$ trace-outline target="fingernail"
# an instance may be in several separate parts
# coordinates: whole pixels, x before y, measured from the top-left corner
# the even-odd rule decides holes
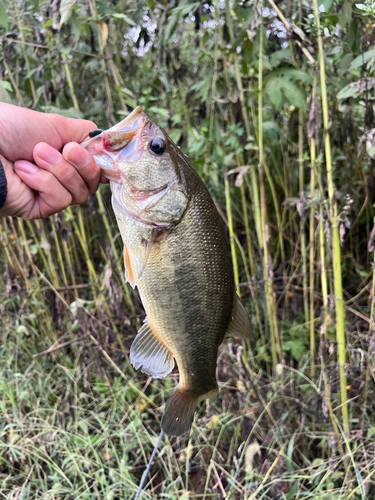
[[[52,166],[57,166],[61,163],[62,159],[62,157],[61,153],[49,145],[45,143],[41,143],[38,147],[37,152],[37,156],[39,156],[39,158],[47,163]]]
[[[63,154],[67,161],[72,164],[78,169],[86,167],[90,161],[90,154],[82,147],[75,143],[67,144],[64,149]]]
[[[14,166],[16,170],[20,170],[23,172],[27,174],[33,174],[37,172],[39,170],[37,166],[25,160],[17,160],[14,164]]]

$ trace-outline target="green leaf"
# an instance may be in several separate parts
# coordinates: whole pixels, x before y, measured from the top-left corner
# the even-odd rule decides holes
[[[281,107],[284,102],[283,95],[277,79],[272,79],[265,85],[265,89],[272,103],[277,109],[281,108]]]
[[[353,59],[353,57],[352,53],[348,53],[341,57],[339,61],[338,68],[339,69],[338,73],[340,76],[341,77],[346,73]]]
[[[293,82],[289,81],[285,81],[284,83],[283,81],[283,87],[282,89],[285,96],[290,103],[299,108],[305,109],[305,102],[306,100],[304,94]]]
[[[270,64],[273,68],[279,65],[281,61],[285,61],[286,59],[291,60],[291,53],[289,49],[283,49],[272,53],[269,60]]]
[[[346,0],[343,5],[341,13],[338,21],[341,28],[344,29],[346,28],[350,21],[352,16],[352,3],[347,0]]]
[[[59,13],[60,11],[60,25],[62,25],[67,22],[70,18],[73,10],[73,8],[76,2],[76,0],[62,0],[60,6]]]
[[[117,19],[121,19],[127,23],[128,24],[135,27],[137,25],[131,18],[126,15],[122,13],[114,13],[116,14],[112,14],[112,17]]]
[[[4,5],[0,3],[0,25],[4,26],[5,29],[8,30],[8,17],[7,12]]]
[[[148,108],[148,112],[151,112],[157,115],[159,115],[165,118],[169,118],[169,111],[166,109],[152,106]]]
[[[360,67],[364,64],[368,63],[370,60],[375,59],[375,47],[372,47],[372,48],[355,58],[352,62],[349,68],[350,69],[354,69]]]
[[[347,99],[351,97],[356,97],[360,96],[364,92],[371,91],[375,86],[375,78],[367,77],[368,78],[363,78],[346,86],[342,89],[340,91],[337,95],[337,99]]]
[[[12,101],[7,89],[8,82],[4,82],[1,78],[0,80],[0,102],[2,102],[10,104],[12,103]]]
[[[182,134],[182,130],[178,129],[172,129],[168,134],[169,136],[172,140],[174,142],[177,144],[180,139]]]
[[[191,4],[179,6],[173,9],[173,13],[174,15],[178,15],[182,17],[183,17],[190,13],[188,12],[193,12],[199,7],[200,3],[201,2],[197,2]]]
[[[323,5],[325,12],[328,12],[333,2],[333,0],[319,0],[319,7]]]
[[[177,26],[177,24],[179,17],[176,15],[172,15],[166,27],[164,35],[164,43],[170,39],[174,32]]]
[[[263,132],[265,138],[267,137],[274,141],[276,141],[278,138],[280,131],[280,129],[276,122],[272,121],[265,121],[262,126]]]

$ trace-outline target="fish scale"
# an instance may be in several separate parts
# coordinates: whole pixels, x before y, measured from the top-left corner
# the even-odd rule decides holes
[[[139,106],[131,115],[114,127],[90,138],[83,144],[94,156],[110,181],[112,192],[112,203],[124,245],[124,259],[127,279],[133,287],[137,286],[147,316],[131,347],[130,358],[133,365],[149,375],[164,377],[173,369],[175,359],[179,368],[180,380],[167,402],[162,420],[162,429],[166,435],[177,436],[190,430],[197,402],[216,394],[218,389],[216,374],[218,349],[226,334],[242,338],[250,338],[250,325],[248,317],[236,293],[225,229],[211,197],[203,182],[179,149],[161,128],[150,121]]]

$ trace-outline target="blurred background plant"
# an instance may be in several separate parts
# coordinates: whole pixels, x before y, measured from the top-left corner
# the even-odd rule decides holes
[[[138,104],[167,131],[205,181],[227,226],[238,290],[251,318],[255,339],[252,346],[224,345],[219,354],[220,397],[201,405],[191,436],[163,442],[143,498],[360,499],[375,497],[374,393],[375,356],[374,279],[375,126],[374,122],[375,60],[374,2],[355,4],[347,0],[263,0],[195,2],[188,1],[0,0],[0,101],[70,116],[91,119],[102,129],[115,124]],[[123,273],[121,241],[111,209],[109,186],[104,186],[84,204],[45,220],[33,222],[3,218],[0,222],[0,497],[12,499],[132,499],[160,428],[161,407],[178,379],[176,373],[161,382],[134,372],[128,361],[129,346],[144,316],[138,294],[126,285]]]

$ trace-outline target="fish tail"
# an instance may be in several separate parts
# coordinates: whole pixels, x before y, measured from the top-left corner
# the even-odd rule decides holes
[[[164,433],[169,436],[179,436],[189,431],[192,425],[195,409],[197,404],[202,398],[199,396],[193,395],[191,391],[183,388],[182,389],[179,384],[173,391],[166,404],[165,410],[161,422],[161,426]]]

